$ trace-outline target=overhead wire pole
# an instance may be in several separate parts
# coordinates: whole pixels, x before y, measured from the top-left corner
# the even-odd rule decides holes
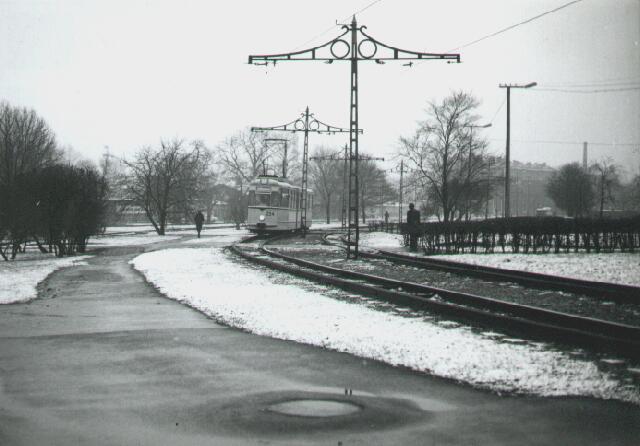
[[[400,176],[399,191],[399,195],[398,212],[399,210],[398,222],[399,226],[402,222],[402,211],[403,197],[403,176],[404,172],[408,172],[408,170],[405,170],[404,165],[404,160],[401,160],[400,167]]]
[[[301,211],[300,228],[301,226],[303,236],[306,236],[307,224],[307,193],[308,171],[308,138],[309,132],[332,134],[339,133],[349,133],[350,130],[329,125],[322,122],[315,118],[313,114],[309,112],[309,107],[307,106],[304,113],[297,119],[286,124],[269,127],[251,127],[252,132],[266,131],[304,132],[303,160],[302,171],[302,185],[301,202],[300,207]]]
[[[347,211],[347,193],[348,195],[347,186],[347,177],[349,146],[348,144],[345,144],[344,149],[344,155],[343,178],[342,205],[341,214],[342,221],[341,222],[341,228],[344,229],[348,226]]]
[[[511,88],[530,88],[536,86],[537,82],[532,82],[525,85],[511,84],[500,84],[498,88],[506,88],[507,94],[507,101],[506,142],[505,171],[504,200],[503,217],[508,218],[511,216],[510,205],[510,92]]]
[[[436,53],[428,53],[405,50],[384,44],[369,35],[365,32],[366,26],[358,26],[354,15],[351,24],[342,26],[343,33],[322,45],[294,52],[266,55],[249,55],[248,64],[266,65],[284,61],[322,61],[330,64],[336,61],[350,61],[351,70],[350,77],[350,140],[349,197],[350,201],[348,215],[348,247],[347,256],[351,257],[351,246],[354,250],[353,257],[358,258],[359,233],[358,216],[358,135],[359,131],[358,114],[358,80],[357,69],[359,61],[374,61],[379,64],[383,64],[387,61],[422,60],[445,60],[460,63],[460,54]],[[356,237],[352,240],[352,228]],[[350,34],[350,43],[347,39],[347,34]]]

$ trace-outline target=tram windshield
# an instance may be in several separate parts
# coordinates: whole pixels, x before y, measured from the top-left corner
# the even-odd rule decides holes
[[[280,194],[278,191],[273,191],[271,194],[271,206],[274,207],[280,207],[281,203]]]
[[[249,206],[270,206],[271,200],[270,201],[271,195],[270,193],[255,193],[255,191],[249,191]]]

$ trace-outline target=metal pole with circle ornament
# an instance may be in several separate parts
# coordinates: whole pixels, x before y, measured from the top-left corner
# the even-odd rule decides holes
[[[269,127],[252,127],[251,131],[257,132],[262,131],[304,132],[303,158],[302,169],[302,179],[301,202],[299,207],[301,212],[300,219],[300,228],[304,237],[308,228],[307,221],[307,201],[308,197],[307,193],[308,185],[308,140],[309,132],[314,132],[320,134],[326,134],[345,133],[350,132],[350,129],[341,128],[326,124],[315,118],[313,113],[309,113],[309,107],[307,106],[304,113],[297,119],[286,124]]]
[[[351,68],[350,79],[350,103],[349,182],[348,235],[347,239],[348,257],[358,258],[359,232],[359,220],[358,145],[359,124],[358,119],[358,61],[373,61],[380,65],[388,61],[421,60],[445,60],[456,63],[460,62],[460,54],[428,53],[405,50],[384,44],[366,33],[366,26],[358,26],[354,15],[351,24],[342,25],[343,33],[322,45],[294,52],[266,55],[249,55],[248,64],[262,65],[275,64],[279,62],[294,61],[322,61],[328,64],[338,61],[350,61]]]

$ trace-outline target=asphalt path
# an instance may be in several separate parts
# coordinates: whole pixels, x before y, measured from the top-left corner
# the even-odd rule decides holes
[[[545,398],[499,395],[447,380],[321,348],[257,336],[219,324],[187,306],[165,298],[128,264],[129,260],[145,250],[158,249],[158,246],[104,249],[86,264],[57,271],[39,286],[39,298],[27,304],[0,305],[0,445],[245,445],[262,444],[373,445],[637,445],[640,437],[640,408],[629,404],[583,398]],[[279,413],[278,406],[302,399],[299,415]],[[325,416],[327,407],[351,408],[350,413]]]

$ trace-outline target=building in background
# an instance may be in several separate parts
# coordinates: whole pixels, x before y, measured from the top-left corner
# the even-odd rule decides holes
[[[546,186],[555,169],[545,163],[523,163],[513,160],[511,164],[511,196],[510,202],[511,216],[536,216],[538,209],[547,208],[551,209],[550,213],[555,214],[557,210],[553,202],[546,192]],[[486,204],[485,215],[489,218],[502,217],[504,207],[504,182],[505,162],[503,157],[492,157],[488,164],[487,173],[488,179],[487,184],[494,184],[493,191],[488,191],[489,199]]]

